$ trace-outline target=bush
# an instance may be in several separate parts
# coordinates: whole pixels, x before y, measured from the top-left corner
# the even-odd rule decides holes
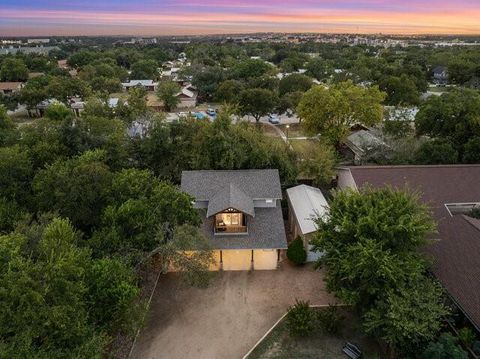
[[[458,331],[458,337],[461,342],[467,347],[471,347],[476,338],[476,336],[474,332],[470,328],[466,327],[464,327]]]
[[[310,303],[308,301],[304,301],[296,300],[295,305],[291,306],[287,315],[287,327],[289,331],[292,336],[299,336],[303,337],[307,336],[313,332],[315,328],[315,322],[316,316],[314,310],[310,307]]]
[[[476,207],[472,209],[467,215],[473,218],[480,219],[480,207]]]
[[[447,333],[442,333],[436,342],[430,342],[422,354],[421,359],[429,359],[433,358],[440,359],[467,359],[468,357],[467,353],[463,349],[456,344],[457,340],[451,334]]]
[[[296,239],[289,244],[287,251],[287,258],[292,262],[297,265],[304,264],[306,260],[307,256],[307,254],[305,250],[303,241],[301,237],[297,237]]]
[[[319,311],[317,315],[318,321],[321,327],[326,333],[333,334],[337,334],[340,330],[343,324],[344,316],[339,312],[338,307],[330,305],[328,308]]]

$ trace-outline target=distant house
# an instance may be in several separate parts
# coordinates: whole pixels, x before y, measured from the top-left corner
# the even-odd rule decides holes
[[[351,158],[354,164],[359,165],[363,163],[367,160],[369,155],[371,155],[376,151],[384,151],[389,149],[388,145],[376,136],[370,131],[363,129],[352,133],[344,142],[344,147],[343,151],[347,158]]]
[[[139,87],[143,88],[148,91],[156,91],[157,89],[158,83],[157,83],[152,80],[130,80],[130,81],[126,83],[122,83],[122,88],[126,91],[130,90],[132,88]]]
[[[286,238],[281,206],[282,194],[278,170],[268,170],[196,171],[182,171],[181,189],[195,199],[194,207],[198,209],[202,220],[202,229],[215,253],[215,263],[211,269],[236,270],[271,270],[276,269],[280,258],[280,252],[287,248]]]
[[[470,322],[480,331],[480,220],[466,216],[474,206],[480,205],[480,165],[442,165],[438,166],[379,166],[347,167],[339,169],[337,182],[339,189],[351,188],[358,191],[365,185],[376,187],[391,186],[402,190],[406,187],[419,192],[421,201],[428,205],[437,224],[437,233],[433,234],[433,240],[424,250],[433,260],[432,272]]]
[[[22,82],[0,82],[0,93],[4,95],[7,95],[12,94],[18,91],[22,88],[23,84]]]
[[[317,231],[317,227],[315,221],[319,218],[326,216],[328,212],[329,206],[320,189],[305,185],[300,185],[286,190],[289,211],[288,220],[290,231],[294,238],[300,237],[304,240],[304,245],[307,251],[307,262],[314,261],[319,258],[320,254],[311,251],[311,246],[309,242]]]
[[[181,91],[176,94],[176,95],[180,100],[179,104],[176,106],[179,108],[192,108],[196,106],[197,105],[197,101],[198,93],[195,87],[194,87],[190,84],[187,85],[183,87],[182,87]]]
[[[447,68],[442,66],[438,66],[433,69],[433,79],[434,83],[440,85],[444,85],[448,83],[448,79],[449,79]]]

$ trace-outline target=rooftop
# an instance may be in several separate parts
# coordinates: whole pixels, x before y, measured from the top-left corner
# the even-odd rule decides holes
[[[323,216],[328,212],[329,205],[319,188],[317,188],[305,185],[301,185],[287,189],[287,195],[289,199],[296,218],[301,230],[302,234],[308,234],[316,231],[317,229],[315,222],[316,218]]]

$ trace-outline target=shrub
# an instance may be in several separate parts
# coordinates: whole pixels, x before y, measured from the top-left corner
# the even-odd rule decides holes
[[[287,327],[289,331],[292,336],[299,336],[303,337],[307,336],[312,333],[315,328],[315,322],[316,316],[314,310],[310,308],[310,304],[308,301],[304,301],[296,300],[295,304],[289,308],[289,311],[287,315]]]
[[[287,258],[292,262],[297,265],[304,264],[306,260],[307,256],[307,254],[304,247],[303,241],[301,237],[297,237],[296,239],[289,244],[287,251]]]
[[[480,219],[480,207],[476,207],[472,209],[468,214],[468,216],[472,217],[473,218]]]
[[[458,337],[459,339],[465,346],[470,347],[471,347],[476,338],[476,337],[475,333],[469,328],[465,327],[458,331]]]
[[[433,358],[440,359],[467,359],[468,357],[467,353],[463,349],[456,344],[457,340],[449,333],[442,333],[437,341],[429,343],[420,358],[423,359],[429,359]]]
[[[319,311],[317,315],[318,321],[322,329],[326,332],[330,334],[337,334],[340,330],[344,320],[344,316],[339,312],[338,307],[330,305],[328,308]]]

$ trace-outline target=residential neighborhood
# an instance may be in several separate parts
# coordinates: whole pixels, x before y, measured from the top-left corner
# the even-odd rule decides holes
[[[207,33],[128,33],[107,34],[120,15],[134,21],[138,11],[119,1],[99,35],[42,32],[4,37],[0,18],[0,358],[104,358],[127,359],[239,358],[244,359],[302,358],[477,359],[480,355],[480,37],[475,33],[359,33],[262,30],[271,24],[266,20],[258,31],[212,31],[211,13],[189,25],[210,24]],[[219,13],[234,8],[237,12],[216,20],[224,26],[246,12],[274,6],[261,1],[258,5],[214,4]],[[140,29],[169,20],[169,10],[159,18],[154,14],[163,4],[143,15]],[[69,15],[72,22],[90,18],[88,26],[97,27],[94,14],[76,10]],[[301,5],[284,4],[292,11],[324,5],[305,2]],[[27,13],[10,10],[13,19],[36,16],[36,8]],[[170,28],[178,29],[188,22],[179,12]],[[200,11],[195,2],[188,5],[200,13],[212,8],[207,1]],[[283,12],[271,21],[293,16]]]

